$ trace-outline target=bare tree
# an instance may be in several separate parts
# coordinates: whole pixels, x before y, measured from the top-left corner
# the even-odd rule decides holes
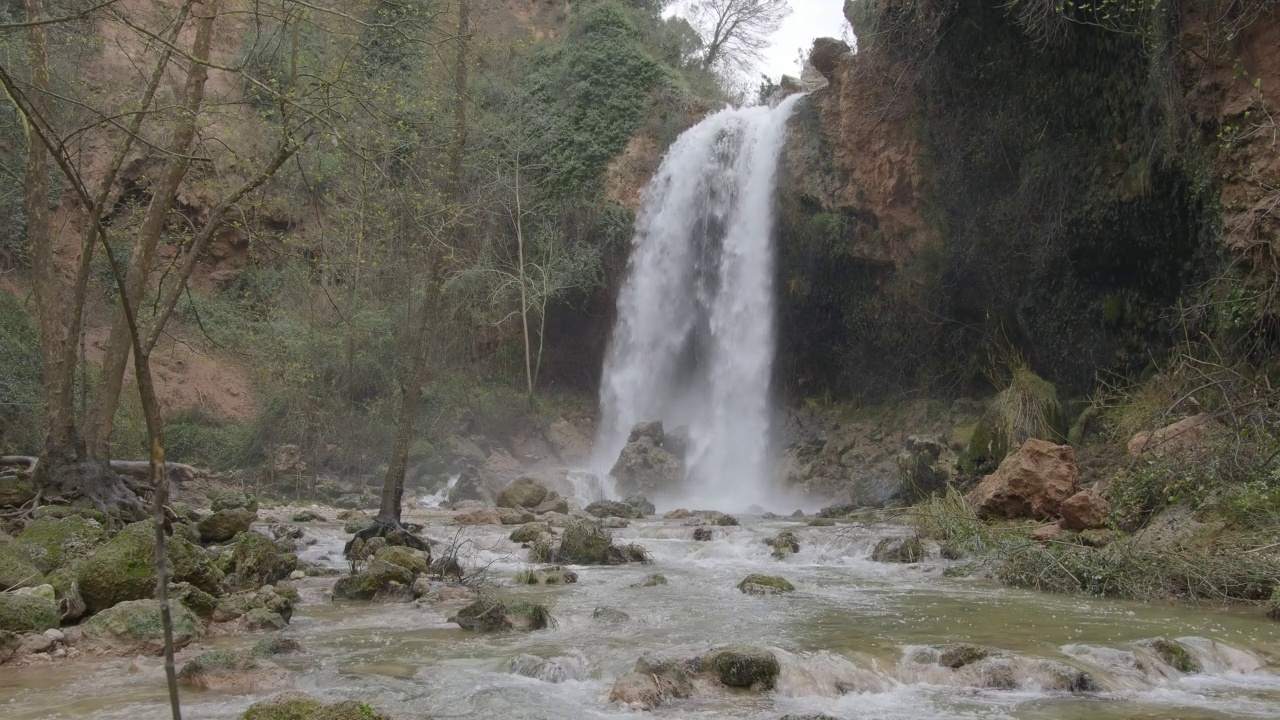
[[[780,28],[782,21],[791,13],[787,0],[694,0],[689,7],[690,20],[700,33],[703,43],[702,65],[707,70],[715,69],[733,72],[748,72],[761,60],[763,51],[769,46],[770,36]]]

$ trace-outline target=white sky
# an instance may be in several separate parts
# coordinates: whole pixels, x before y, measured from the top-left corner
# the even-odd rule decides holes
[[[849,27],[843,13],[843,0],[790,0],[792,12],[774,38],[772,47],[767,51],[760,71],[776,81],[783,74],[798,77],[801,69],[798,63],[800,49],[807,55],[814,39],[821,37],[841,38]]]

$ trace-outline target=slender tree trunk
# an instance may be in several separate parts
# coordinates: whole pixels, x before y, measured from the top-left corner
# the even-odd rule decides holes
[[[170,157],[152,190],[152,198],[142,224],[124,283],[123,303],[133,308],[135,317],[146,287],[160,240],[179,187],[187,172],[209,72],[203,62],[209,59],[214,23],[219,12],[220,0],[211,0],[199,18],[192,56],[198,60],[190,63],[184,93],[184,105],[177,120],[169,147]],[[109,456],[109,444],[126,368],[131,351],[131,338],[126,309],[122,306],[114,321],[103,364],[102,375],[86,425],[86,448],[90,458],[106,460]]]
[[[515,223],[518,257],[518,281],[520,289],[521,311],[527,390],[527,401],[531,407],[534,403],[534,383],[531,340],[529,324],[529,307],[524,258],[524,242],[522,225],[523,213],[521,195],[520,156],[517,152],[514,171],[516,210],[514,219]]]
[[[408,384],[402,387],[402,406],[391,458],[385,478],[377,520],[380,525],[398,527],[401,523],[401,508],[409,450],[416,425],[422,385],[426,380],[431,326],[436,317],[445,273],[444,255],[433,245],[426,253],[431,275],[411,342],[413,363],[408,372]],[[460,0],[458,8],[458,46],[455,70],[454,121],[454,141],[450,150],[449,173],[449,197],[455,211],[462,205],[462,170],[467,144],[467,118],[466,97],[468,77],[469,25],[470,0]],[[450,244],[456,245],[459,236],[458,224],[455,220],[450,226],[448,234]]]

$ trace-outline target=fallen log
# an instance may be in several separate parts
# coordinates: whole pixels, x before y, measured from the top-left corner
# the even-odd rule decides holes
[[[119,474],[133,477],[150,478],[150,463],[145,461],[111,460],[107,463],[111,470]],[[165,462],[165,469],[171,482],[183,482],[192,480],[208,473],[188,464]],[[34,456],[0,456],[0,467],[18,467],[23,474],[34,474],[39,462],[38,458]]]

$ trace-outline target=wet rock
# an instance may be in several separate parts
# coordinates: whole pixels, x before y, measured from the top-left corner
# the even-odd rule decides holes
[[[651,710],[672,699],[679,699],[691,697],[695,688],[692,680],[679,661],[645,655],[639,660],[632,672],[619,678],[612,687],[609,696],[609,702],[620,704],[632,709]]]
[[[938,648],[939,653],[938,664],[952,669],[956,669],[1002,654],[997,651],[983,646],[964,643],[945,645]]]
[[[544,535],[548,535],[552,533],[550,525],[544,522],[536,522],[523,525],[510,533],[509,539],[513,542],[520,543],[529,543],[537,540]]]
[[[452,602],[471,601],[476,598],[478,592],[473,589],[456,583],[449,583],[424,577],[420,577],[413,583],[412,590],[414,597],[426,604],[432,604]]]
[[[44,584],[44,576],[32,561],[32,555],[28,546],[15,542],[0,542],[0,589],[5,589]]]
[[[171,602],[181,603],[201,618],[211,618],[218,603],[218,599],[188,583],[169,583],[169,597]]]
[[[964,666],[964,675],[975,687],[999,690],[1013,690],[1018,688],[1019,680],[1014,661],[1010,658],[998,657],[992,657]]]
[[[398,566],[407,570],[415,576],[429,573],[431,557],[429,552],[418,551],[408,547],[388,545],[378,550],[375,555],[376,560],[382,561]]]
[[[647,576],[640,581],[631,585],[634,588],[642,588],[659,586],[669,584],[667,579],[663,574],[654,573]]]
[[[796,588],[784,578],[777,576],[769,576],[761,574],[752,574],[743,579],[737,586],[740,591],[749,595],[771,595],[792,592]]]
[[[710,525],[717,526],[738,526],[740,523],[735,517],[719,511],[700,511],[697,515],[705,519]]]
[[[268,528],[274,539],[278,541],[285,540],[301,540],[305,534],[302,528],[292,524],[284,523],[271,523]]]
[[[97,614],[81,625],[84,639],[92,643],[107,646],[118,650],[160,654],[164,647],[164,639],[159,601],[146,599],[123,602]],[[172,620],[174,647],[179,649],[198,639],[203,631],[199,618],[181,603],[171,603],[170,609]]]
[[[773,557],[780,560],[799,551],[800,545],[795,535],[790,531],[782,531],[772,538],[769,538],[763,541],[773,549],[772,554]]]
[[[544,536],[534,543],[530,550],[529,558],[533,562],[550,562],[579,565],[612,565],[648,561],[647,552],[637,544],[617,545],[600,521],[579,520],[570,521],[560,537]]]
[[[373,518],[361,512],[353,512],[347,516],[343,529],[344,533],[351,534],[355,534],[373,525]]]
[[[258,507],[258,502],[255,496],[241,491],[234,490],[218,493],[212,500],[211,510],[215,513],[226,510],[239,509],[244,509],[256,514]]]
[[[1047,660],[1030,661],[1027,675],[1031,685],[1042,691],[1079,693],[1096,691],[1100,688],[1090,674],[1080,669],[1065,663]]]
[[[511,659],[508,664],[508,672],[518,675],[550,683],[560,683],[570,680],[577,680],[581,679],[576,663],[568,658],[558,658],[544,659],[537,656],[525,654]]]
[[[566,515],[570,512],[570,507],[567,500],[554,491],[549,491],[546,497],[539,505],[532,509],[535,514],[542,515],[549,513],[563,514]]]
[[[215,622],[228,622],[248,616],[255,611],[262,610],[277,615],[285,622],[291,618],[293,607],[297,599],[296,592],[268,585],[254,591],[243,591],[218,599],[210,618]]]
[[[240,716],[240,720],[392,720],[389,716],[382,713],[363,703],[348,701],[335,704],[325,704],[302,693],[288,692],[250,706],[246,712]]]
[[[411,589],[414,578],[412,573],[409,569],[375,558],[368,562],[366,567],[357,573],[341,577],[334,585],[333,594],[334,599],[359,600],[373,600],[381,593],[387,598],[400,599],[398,592],[387,592],[393,584]]]
[[[720,682],[729,687],[763,690],[772,689],[780,672],[780,665],[775,655],[771,652],[757,648],[745,647],[732,647],[716,651],[706,658],[705,664],[715,675]]]
[[[1163,662],[1179,672],[1186,674],[1200,673],[1203,669],[1202,664],[1190,651],[1187,646],[1178,641],[1162,637],[1142,641],[1139,645],[1150,650]]]
[[[455,513],[451,522],[456,525],[470,526],[489,525],[503,525],[503,518],[498,513],[496,509],[490,508],[483,508],[464,511]]]
[[[693,535],[693,539],[696,541],[711,541],[713,537],[713,532],[711,528],[705,527],[699,527],[694,530]]]
[[[643,516],[651,516],[656,514],[656,507],[643,495],[632,495],[625,498],[624,503],[636,509]]]
[[[282,689],[290,685],[287,674],[280,668],[251,652],[212,651],[203,653],[183,665],[177,677],[180,683],[195,688],[235,694],[254,694]]]
[[[1064,529],[1077,531],[1099,529],[1104,528],[1110,512],[1110,504],[1106,497],[1094,487],[1072,495],[1063,502],[1060,509],[1061,517],[1061,525]]]
[[[603,527],[610,529],[623,529],[629,527],[630,521],[626,519],[618,517],[608,517],[601,520]]]
[[[551,566],[542,568],[521,571],[514,576],[513,581],[518,585],[561,585],[577,583],[578,575],[572,571],[559,566]]]
[[[685,519],[693,517],[694,513],[684,508],[680,508],[667,512],[663,517],[664,519],[673,520]]]
[[[202,542],[225,542],[232,539],[238,534],[249,530],[252,524],[257,518],[256,513],[245,508],[233,508],[215,512],[201,520],[197,525]]]
[[[506,508],[497,508],[492,511],[498,515],[500,525],[521,525],[530,523],[536,521],[536,516],[529,511]]]
[[[128,525],[106,544],[98,548],[77,565],[74,579],[89,613],[96,613],[124,601],[152,598],[155,591],[155,543],[154,526],[150,520]],[[165,545],[171,581],[175,583],[188,582],[205,592],[215,596],[223,595],[223,574],[206,551],[179,537],[170,537]]]
[[[548,494],[547,488],[535,479],[531,477],[526,476],[518,478],[501,491],[497,500],[499,506],[505,508],[535,508],[545,500]]]
[[[326,522],[326,518],[318,513],[310,510],[303,510],[296,513],[291,516],[291,521],[295,523]]]
[[[630,439],[622,450],[611,472],[623,494],[628,495],[639,494],[649,496],[656,496],[678,484],[683,475],[680,459],[662,447],[661,423],[643,423],[634,427]]]
[[[22,640],[21,636],[16,632],[5,630],[0,630],[0,665],[2,665],[16,656],[20,648]]]
[[[564,528],[575,519],[566,513],[554,512],[542,514],[542,520],[554,528]]]
[[[465,500],[478,501],[487,506],[494,506],[495,500],[492,493],[484,483],[479,469],[472,464],[463,469],[453,487],[448,492],[448,503],[455,504]]]
[[[11,476],[0,477],[0,508],[9,507],[21,507],[35,498],[36,492],[30,481]]]
[[[791,518],[804,518],[805,514],[802,509],[798,509],[792,513]]]
[[[885,538],[879,541],[872,552],[871,559],[878,562],[909,563],[918,563],[925,557],[925,550],[923,542],[917,537],[896,538]]]
[[[831,519],[847,517],[857,511],[859,507],[853,504],[843,504],[824,507],[818,511],[817,518],[827,518]]]
[[[590,504],[585,508],[585,512],[597,518],[608,518],[612,517],[632,519],[638,519],[643,517],[643,513],[636,508],[626,503],[608,500],[602,500]]]
[[[463,608],[447,619],[466,630],[484,632],[509,630],[530,631],[545,629],[555,623],[544,605],[526,602],[507,604],[493,597],[483,597],[475,602]]]
[[[618,609],[604,606],[600,606],[595,608],[592,614],[593,621],[604,624],[623,624],[632,620],[628,614]]]
[[[242,623],[247,630],[254,631],[276,631],[283,630],[289,622],[280,614],[264,608],[254,608],[242,617]]]
[[[25,655],[46,653],[54,649],[55,645],[55,641],[51,638],[43,634],[30,633],[23,636],[18,651],[18,655]]]
[[[231,574],[226,579],[226,584],[233,589],[252,589],[284,579],[296,568],[296,556],[291,563],[282,561],[282,555],[272,541],[260,533],[250,531],[238,534],[231,556]]]
[[[34,632],[39,633],[51,628],[59,627],[60,614],[55,603],[48,599],[37,594],[0,593],[0,630],[17,633]]]
[[[1037,439],[1030,439],[1003,461],[995,472],[983,479],[976,489],[969,494],[968,501],[978,514],[985,518],[995,517],[1052,519],[1058,516],[1063,502],[1076,493],[1079,477],[1073,448]]]
[[[36,567],[43,573],[48,573],[84,557],[107,541],[107,533],[99,521],[80,515],[72,515],[62,518],[48,517],[31,521],[17,538],[23,544],[39,549],[39,553],[34,555]]]

